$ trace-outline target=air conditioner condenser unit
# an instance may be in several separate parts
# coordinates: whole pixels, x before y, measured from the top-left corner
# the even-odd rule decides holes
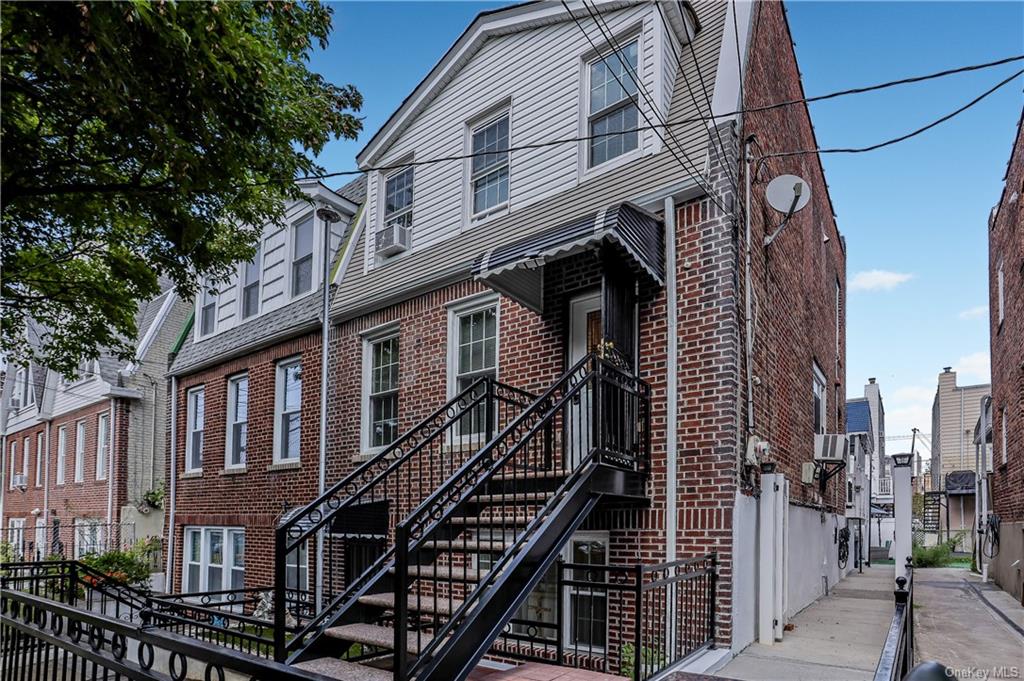
[[[849,451],[849,442],[847,436],[843,434],[815,434],[815,460],[821,462],[846,462]]]

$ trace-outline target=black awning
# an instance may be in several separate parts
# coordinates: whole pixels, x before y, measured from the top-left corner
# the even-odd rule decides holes
[[[659,285],[665,281],[664,230],[661,219],[631,203],[620,203],[607,208],[508,244],[485,251],[474,260],[473,275],[493,288],[518,300],[528,307],[540,311],[543,292],[543,264],[609,243],[621,248],[637,270]]]

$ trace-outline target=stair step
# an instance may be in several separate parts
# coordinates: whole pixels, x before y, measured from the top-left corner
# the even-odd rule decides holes
[[[485,539],[479,540],[472,540],[468,539],[464,541],[457,540],[429,541],[424,543],[424,548],[433,550],[475,552],[473,553],[484,552],[503,553],[507,548],[510,545],[504,541],[500,540],[489,541]],[[501,533],[496,533],[499,537]]]
[[[393,676],[391,671],[369,667],[364,665],[327,657],[303,661],[295,664],[294,667],[313,673],[333,678],[339,681],[392,681]]]
[[[394,637],[395,633],[394,628],[362,623],[355,623],[329,628],[324,631],[324,635],[337,639],[392,650],[394,649]],[[420,645],[426,645],[432,638],[430,634],[412,631],[407,633],[407,652],[418,655]]]
[[[547,471],[510,471],[497,474],[490,478],[491,481],[525,480],[538,479],[557,479],[567,477],[570,471],[560,470],[549,470]]]
[[[460,516],[449,518],[450,522],[455,525],[482,526],[525,526],[537,516],[530,516],[518,515],[514,516],[508,515],[502,515],[498,516],[490,515],[483,515],[479,516],[470,516],[466,517]]]
[[[534,492],[530,493],[506,494],[485,494],[474,496],[471,501],[481,503],[515,503],[545,501],[549,499],[552,495],[551,493],[541,492]]]
[[[408,611],[436,614],[450,615],[453,610],[458,608],[464,603],[460,600],[441,597],[435,598],[431,596],[411,594],[407,600]],[[395,596],[393,592],[367,595],[358,598],[358,602],[367,605],[391,610],[395,610]]]
[[[466,567],[443,565],[421,565],[408,567],[408,575],[412,578],[418,578],[437,579],[443,581],[468,582],[475,582],[479,581],[488,574],[488,570],[478,570]],[[394,574],[396,569],[392,568],[388,571]]]

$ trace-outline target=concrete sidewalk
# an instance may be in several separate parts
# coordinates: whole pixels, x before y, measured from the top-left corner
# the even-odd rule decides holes
[[[829,595],[813,603],[790,620],[793,629],[785,633],[783,641],[769,646],[755,643],[749,646],[716,674],[729,679],[757,681],[858,681],[872,678],[894,610],[893,583],[893,566],[864,567],[864,574],[852,573],[838,584]]]
[[[992,584],[981,584],[979,576],[965,569],[945,568],[920,568],[915,570],[914,600],[916,655],[917,661],[936,660],[954,671],[960,671],[963,678],[983,678],[977,673],[987,669],[993,678],[998,678],[998,670],[1013,667],[1024,669],[1024,618],[1024,608],[1005,592]],[[1002,678],[1012,678],[1005,671]]]

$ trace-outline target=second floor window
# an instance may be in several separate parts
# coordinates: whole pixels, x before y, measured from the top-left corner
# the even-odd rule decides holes
[[[74,482],[84,482],[85,455],[86,433],[86,422],[80,421],[76,424],[75,445],[75,459]]]
[[[65,485],[66,455],[66,426],[60,426],[57,431],[57,458],[56,481],[56,485]]]
[[[589,158],[588,167],[594,167],[638,148],[638,122],[639,110],[636,102],[637,90],[632,74],[637,74],[638,43],[635,39],[618,51],[590,62],[588,66],[589,83],[588,122],[589,135],[593,137],[589,143]]]
[[[472,130],[471,186],[473,207],[473,215],[479,215],[497,209],[507,204],[509,191],[509,117],[507,113]]]
[[[38,433],[36,439],[36,457],[35,480],[35,487],[41,487],[43,483],[42,472],[44,464],[44,433]]]
[[[253,259],[243,265],[241,283],[241,319],[246,319],[258,313],[259,309],[261,257],[261,244],[259,244]]]
[[[293,228],[292,254],[291,265],[291,293],[293,297],[310,291],[312,287],[313,271],[313,247],[314,215],[310,216],[295,224]]]
[[[214,332],[216,324],[216,312],[217,294],[214,282],[208,281],[203,284],[201,295],[200,322],[200,335],[205,336]]]
[[[370,343],[371,362],[369,396],[369,447],[383,447],[392,443],[397,436],[398,421],[399,340],[396,336]]]
[[[186,470],[201,470],[203,461],[205,409],[205,392],[203,387],[189,390],[187,400],[186,459]]]
[[[301,398],[302,386],[300,361],[296,359],[280,363],[277,369],[277,410],[275,460],[280,461],[298,460],[300,452],[301,416]]]
[[[825,434],[827,425],[827,397],[826,380],[824,374],[816,362],[812,367],[813,371],[813,432],[816,434]]]
[[[396,223],[405,228],[411,227],[412,223],[413,189],[413,168],[406,168],[388,177],[385,186],[384,219],[384,226],[388,227]]]
[[[107,479],[107,472],[108,460],[107,456],[109,448],[109,414],[102,414],[98,415],[97,432],[96,476],[97,480]]]
[[[227,457],[226,466],[231,467],[241,467],[246,465],[247,435],[248,394],[248,379],[247,374],[230,379],[228,386],[228,410]]]

